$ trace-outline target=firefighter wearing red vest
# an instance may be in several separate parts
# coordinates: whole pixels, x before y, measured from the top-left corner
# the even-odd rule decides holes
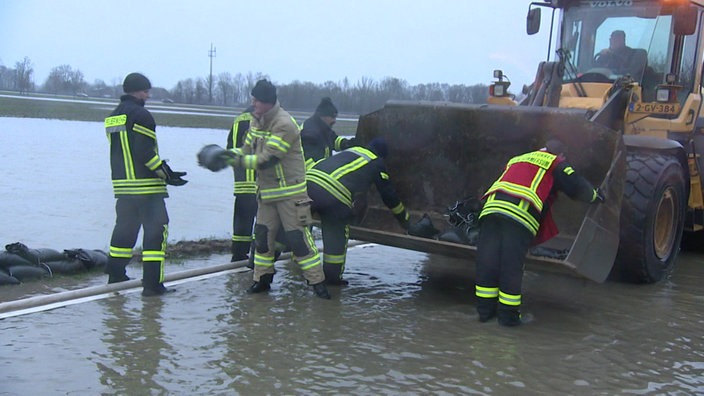
[[[572,199],[593,203],[605,202],[601,191],[580,175],[564,159],[565,145],[558,140],[550,138],[543,149],[523,154],[510,159],[503,173],[484,195],[485,202],[480,215],[480,240],[477,247],[475,292],[478,299],[477,308],[480,322],[486,322],[496,317],[501,326],[516,326],[521,324],[520,308],[524,258],[531,245],[544,242],[558,233],[550,213],[550,206],[556,198],[558,191],[562,191]]]

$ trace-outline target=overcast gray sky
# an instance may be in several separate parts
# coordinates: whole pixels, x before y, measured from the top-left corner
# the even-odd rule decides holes
[[[413,85],[434,82],[471,85],[492,82],[492,70],[499,68],[512,80],[514,92],[534,78],[537,64],[546,57],[549,13],[543,12],[543,29],[539,35],[526,36],[525,18],[530,0],[436,0],[432,1],[410,0],[269,0],[230,1],[140,0],[0,0],[0,64],[12,68],[27,55],[35,69],[34,82],[43,84],[51,69],[65,64],[81,71],[88,83],[100,79],[109,84],[120,83],[125,75],[133,71],[145,72],[154,85],[170,89],[180,80],[208,76],[210,67],[209,49],[212,43],[216,50],[212,63],[213,74],[260,72],[268,75],[276,83],[289,83],[296,80],[319,84],[326,81],[341,82],[346,76],[352,85],[364,77],[379,81],[386,77],[398,77]]]

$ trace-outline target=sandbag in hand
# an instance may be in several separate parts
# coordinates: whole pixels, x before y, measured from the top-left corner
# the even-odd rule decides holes
[[[197,154],[198,165],[205,168],[209,169],[210,171],[217,172],[231,165],[236,154],[225,149],[215,144],[211,144],[203,147]]]

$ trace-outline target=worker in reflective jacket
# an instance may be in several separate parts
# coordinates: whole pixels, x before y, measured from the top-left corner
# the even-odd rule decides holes
[[[329,97],[323,97],[317,107],[314,114],[304,122],[301,134],[301,138],[306,164],[306,168],[310,169],[315,163],[332,155],[332,151],[341,151],[356,145],[356,138],[345,138],[340,136],[331,128],[336,122],[338,111],[332,101]]]
[[[247,291],[251,293],[259,293],[269,291],[273,280],[277,232],[282,228],[295,260],[299,265],[308,284],[312,286],[316,296],[327,299],[331,297],[326,288],[319,252],[313,240],[309,227],[312,221],[310,209],[310,199],[307,194],[305,175],[305,166],[300,139],[300,130],[290,114],[283,109],[277,99],[275,86],[267,80],[259,80],[251,91],[254,109],[249,132],[241,149],[232,149],[224,152],[229,156],[228,163],[236,168],[256,170],[257,200],[258,207],[255,226],[255,246],[253,283]]]
[[[105,120],[106,132],[110,147],[110,157],[112,182],[116,204],[115,208],[116,220],[110,243],[108,262],[105,271],[109,276],[108,283],[114,283],[129,280],[126,274],[126,267],[133,255],[133,251],[140,229],[143,228],[142,256],[143,266],[143,296],[163,295],[167,290],[163,284],[164,276],[163,269],[169,220],[164,200],[168,195],[166,185],[181,186],[188,182],[183,178],[186,172],[174,172],[159,155],[156,134],[156,126],[153,116],[144,108],[145,102],[150,96],[151,83],[145,76],[139,73],[128,74],[123,83],[124,94],[120,99],[120,103]]]
[[[256,199],[256,169],[233,168],[234,178],[234,193],[235,199],[233,211],[233,229],[231,247],[231,262],[249,259],[248,267],[253,269],[253,252],[252,246],[254,221],[258,207]],[[226,148],[230,150],[234,148],[241,149],[245,142],[253,115],[254,107],[250,105],[246,110],[236,117],[228,135]],[[281,252],[289,249],[286,245],[283,229],[277,234],[276,245],[276,260]],[[296,119],[290,118],[294,124]],[[248,256],[251,250],[252,255]]]
[[[312,200],[312,212],[320,215],[324,248],[323,255],[323,266],[327,285],[345,285],[349,283],[342,278],[345,267],[346,253],[349,236],[349,226],[354,216],[353,199],[355,194],[366,192],[374,183],[384,203],[391,211],[403,229],[407,230],[409,226],[409,215],[404,205],[398,197],[391,183],[383,160],[389,151],[384,138],[375,138],[365,147],[352,147],[317,163],[307,171],[308,193]]]
[[[571,198],[590,203],[603,202],[604,197],[601,191],[581,176],[564,159],[565,145],[558,140],[551,138],[543,149],[514,157],[507,164],[503,173],[484,195],[485,202],[480,215],[480,239],[478,244],[476,260],[476,279],[475,292],[478,299],[477,311],[481,322],[486,322],[497,316],[500,325],[515,326],[521,324],[520,307],[524,257],[531,245],[541,243],[557,234],[557,230],[550,213],[550,206],[556,197],[558,191],[562,191]]]
[[[254,219],[257,211],[255,169],[233,168],[234,172],[234,194],[235,198],[233,216],[233,228],[231,250],[232,255],[231,262],[247,259],[252,240]],[[253,108],[251,105],[242,113],[235,118],[227,139],[227,149],[240,148],[243,146],[247,132],[249,131]]]

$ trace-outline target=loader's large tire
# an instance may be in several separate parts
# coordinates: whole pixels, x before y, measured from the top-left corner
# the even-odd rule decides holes
[[[636,153],[627,155],[627,171],[620,220],[620,243],[616,261],[611,273],[611,279],[635,283],[653,283],[662,280],[671,272],[680,247],[687,199],[684,171],[680,162],[672,156],[654,153]]]

